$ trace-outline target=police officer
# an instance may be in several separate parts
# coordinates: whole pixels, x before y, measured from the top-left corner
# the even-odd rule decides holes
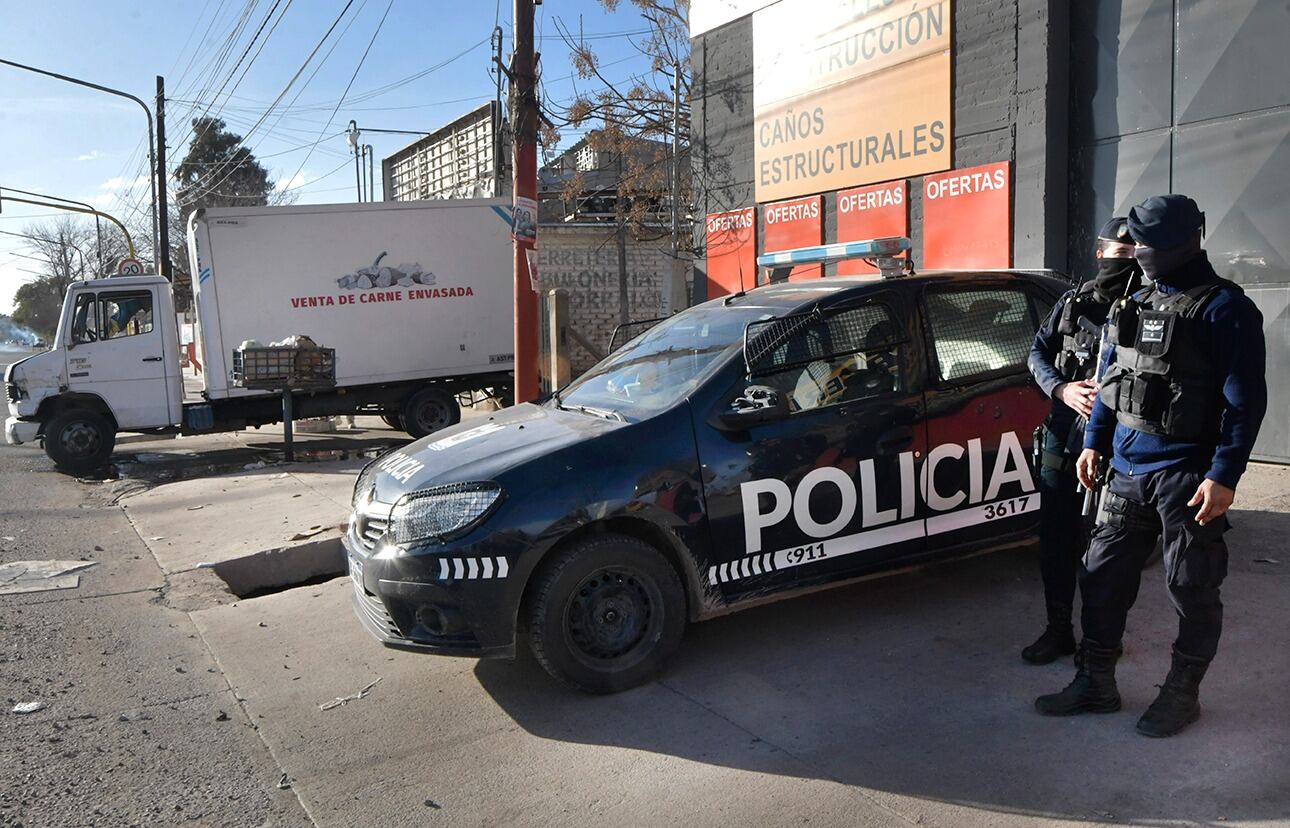
[[[1134,257],[1134,245],[1124,217],[1113,217],[1102,227],[1095,243],[1097,274],[1060,298],[1036,335],[1029,356],[1029,369],[1040,387],[1053,401],[1037,445],[1041,499],[1041,539],[1040,562],[1048,625],[1036,641],[1022,650],[1022,659],[1033,664],[1046,664],[1077,650],[1071,622],[1078,567],[1087,541],[1082,513],[1084,499],[1076,479],[1075,462],[1083,446],[1084,424],[1091,412],[1096,393],[1095,376],[1099,354],[1100,332],[1112,304],[1126,296],[1142,273]]]
[[[1192,199],[1179,195],[1151,197],[1129,211],[1128,228],[1136,243],[1135,255],[1151,285],[1136,294],[1108,328],[1115,345],[1086,432],[1076,471],[1082,484],[1092,487],[1101,458],[1110,455],[1110,468],[1080,576],[1083,637],[1076,678],[1061,692],[1036,699],[1039,713],[1055,715],[1117,711],[1121,704],[1115,681],[1116,658],[1127,614],[1137,595],[1143,561],[1150,554],[1162,527],[1168,591],[1180,622],[1170,669],[1157,697],[1136,724],[1148,736],[1172,736],[1200,717],[1198,688],[1217,649],[1222,623],[1220,587],[1227,571],[1226,514],[1246,465],[1266,408],[1265,351],[1260,312],[1237,285],[1217,276],[1200,245],[1204,216]]]

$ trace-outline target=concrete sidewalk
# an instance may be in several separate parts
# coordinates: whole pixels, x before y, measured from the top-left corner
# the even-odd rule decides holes
[[[1284,677],[1290,670],[1290,633],[1282,619],[1290,588],[1284,539],[1290,531],[1290,469],[1257,465],[1246,475],[1234,515],[1225,640],[1203,691],[1204,717],[1172,740],[1143,739],[1132,727],[1165,675],[1176,624],[1159,563],[1146,571],[1118,673],[1126,710],[1116,715],[1048,719],[1032,711],[1033,697],[1062,688],[1074,673],[1069,660],[1042,668],[1022,663],[1017,651],[1032,639],[1043,614],[1038,568],[1031,552],[996,553],[767,606],[690,627],[680,652],[656,683],[610,697],[585,696],[556,688],[523,648],[516,662],[442,658],[382,648],[364,632],[350,610],[347,578],[196,612],[192,618],[314,820],[320,825],[519,824],[600,825],[923,825],[962,826],[1106,824],[1283,825],[1290,808],[1285,769],[1290,763],[1290,709],[1284,703]],[[318,706],[379,680],[366,697],[324,712]]]
[[[184,480],[153,488],[123,499],[121,506],[167,576],[207,567],[215,570],[236,595],[301,582],[313,577],[344,571],[344,561],[340,543],[349,511],[353,481],[366,459],[321,463],[299,463],[253,469],[236,474]]]

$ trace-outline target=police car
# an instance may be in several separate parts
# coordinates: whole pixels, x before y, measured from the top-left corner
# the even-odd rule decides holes
[[[624,689],[648,679],[679,644],[685,625],[760,603],[943,559],[1034,542],[1040,500],[1030,458],[1032,434],[1050,406],[1026,372],[1033,333],[1067,284],[1039,272],[929,272],[895,278],[837,277],[777,283],[712,300],[657,322],[542,404],[524,404],[435,433],[374,461],[357,478],[351,524],[345,540],[358,619],[382,643],[431,653],[480,657],[512,656],[523,633],[543,668],[565,684],[595,693]],[[759,258],[760,265],[829,261],[908,247],[902,239],[817,247]]]

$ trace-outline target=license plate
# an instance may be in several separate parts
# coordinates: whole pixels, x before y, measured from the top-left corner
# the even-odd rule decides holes
[[[363,588],[363,565],[361,560],[351,555],[348,560],[349,562],[349,573],[356,586],[361,589]]]

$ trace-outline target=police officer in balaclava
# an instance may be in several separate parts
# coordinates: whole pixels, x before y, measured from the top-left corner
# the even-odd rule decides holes
[[[1077,650],[1071,621],[1078,568],[1087,540],[1082,513],[1083,498],[1075,473],[1075,462],[1083,446],[1084,427],[1096,397],[1095,376],[1102,328],[1112,305],[1136,288],[1141,271],[1134,257],[1134,243],[1128,232],[1126,217],[1113,217],[1101,228],[1094,247],[1097,264],[1097,274],[1061,297],[1035,336],[1028,362],[1033,377],[1053,404],[1038,437],[1037,454],[1041,496],[1041,534],[1040,569],[1043,580],[1047,625],[1037,640],[1022,650],[1022,658],[1032,664],[1046,664]]]
[[[1219,591],[1227,571],[1226,514],[1248,461],[1266,408],[1265,347],[1261,314],[1240,287],[1216,274],[1200,244],[1205,218],[1193,200],[1180,194],[1150,197],[1129,211],[1128,224],[1137,259],[1151,284],[1118,311],[1107,331],[1115,347],[1107,349],[1109,362],[1087,428],[1076,474],[1085,486],[1093,487],[1101,459],[1109,456],[1109,470],[1080,577],[1083,636],[1076,677],[1063,691],[1036,699],[1039,713],[1059,716],[1119,710],[1121,704],[1115,681],[1116,662],[1128,612],[1137,595],[1143,565],[1163,531],[1166,585],[1178,618],[1178,634],[1172,647],[1172,666],[1157,696],[1136,725],[1147,736],[1170,736],[1200,717],[1199,686],[1217,650],[1224,615]]]

